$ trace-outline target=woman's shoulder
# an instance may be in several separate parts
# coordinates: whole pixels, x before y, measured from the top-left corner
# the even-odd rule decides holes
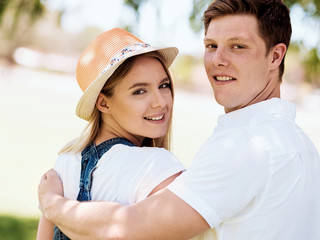
[[[140,164],[152,161],[159,161],[157,160],[172,162],[179,162],[177,158],[174,155],[174,154],[167,150],[163,148],[153,147],[143,147],[129,146],[120,144],[116,144],[118,145],[113,146],[108,152],[104,154],[100,160],[100,161],[105,158],[106,159],[118,159],[122,161],[120,162],[129,161],[133,161],[137,163],[139,162]]]
[[[72,166],[76,165],[81,164],[81,153],[76,153],[66,152],[62,152],[64,153],[60,153],[57,158],[55,164],[55,169],[65,168],[68,166]]]
[[[80,153],[66,152],[61,152],[63,153],[59,153],[57,160],[57,161],[60,160],[58,161],[64,160],[62,161],[67,160],[74,160],[79,161],[77,160],[81,159],[81,153],[79,152]]]
[[[118,144],[114,146],[108,151],[112,152],[111,151],[123,154],[135,154],[145,156],[157,154],[168,155],[173,155],[171,152],[163,148],[155,147],[145,147],[129,146],[121,144]]]

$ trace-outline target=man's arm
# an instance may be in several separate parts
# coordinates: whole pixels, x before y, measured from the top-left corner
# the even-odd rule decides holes
[[[62,197],[61,183],[58,177],[52,169],[43,177],[39,186],[39,195],[40,207],[46,217],[55,224],[67,235],[73,239],[167,239],[188,239],[204,231],[209,228],[207,223],[195,210],[174,194],[166,189],[160,191],[140,202],[129,206],[124,206],[115,203],[101,202],[81,202],[66,199]]]

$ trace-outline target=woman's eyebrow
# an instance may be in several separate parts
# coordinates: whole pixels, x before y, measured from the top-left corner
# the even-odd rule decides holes
[[[165,82],[170,81],[169,77],[165,77],[164,79],[159,82],[161,83]]]
[[[145,87],[151,84],[144,82],[138,82],[129,87],[129,90],[137,87]],[[169,81],[170,81],[169,77],[166,77],[160,81],[159,84]]]
[[[134,84],[130,87],[129,86],[129,90],[133,88],[140,87],[145,87],[149,85],[148,83],[143,82],[139,82]]]

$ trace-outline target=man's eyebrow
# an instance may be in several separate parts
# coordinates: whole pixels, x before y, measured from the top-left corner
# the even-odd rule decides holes
[[[242,36],[236,36],[234,37],[228,38],[227,41],[242,41],[246,40],[245,41],[250,39],[250,38]],[[203,41],[206,42],[215,42],[215,39],[211,38],[209,38],[205,37]]]
[[[203,40],[204,42],[213,41],[214,41],[214,39],[205,37]]]
[[[238,41],[249,40],[249,38],[248,37],[244,37],[241,36],[237,37],[233,37],[227,40],[230,41]]]

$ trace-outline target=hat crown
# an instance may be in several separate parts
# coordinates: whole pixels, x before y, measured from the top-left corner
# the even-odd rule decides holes
[[[79,85],[84,92],[89,86],[101,73],[111,61],[115,55],[128,46],[135,43],[145,43],[132,34],[122,29],[114,28],[97,36],[82,53],[79,58],[76,71],[76,78]]]

